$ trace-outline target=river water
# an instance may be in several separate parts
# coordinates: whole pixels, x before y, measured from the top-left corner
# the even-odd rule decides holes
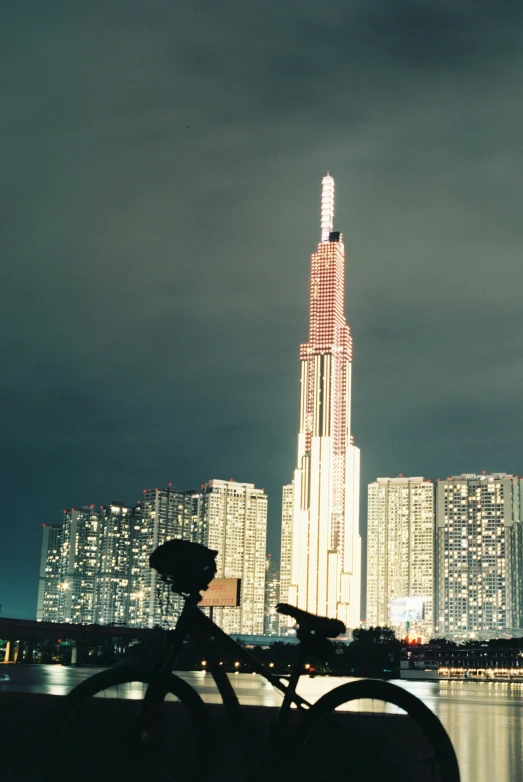
[[[426,682],[401,680],[394,682],[417,696],[438,716],[450,735],[458,756],[463,782],[523,782],[523,683],[455,681],[434,681]],[[62,695],[99,669],[39,665],[25,666],[0,664],[0,691],[16,691]],[[231,679],[241,702],[250,705],[279,706],[282,697],[263,679],[256,675],[232,674]],[[302,677],[299,690],[300,694],[313,702],[328,690],[349,680],[335,677]],[[202,672],[189,672],[179,674],[195,687],[206,702],[219,702],[219,697],[210,675]]]

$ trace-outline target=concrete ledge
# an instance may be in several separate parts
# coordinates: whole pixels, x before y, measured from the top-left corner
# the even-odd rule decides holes
[[[195,735],[184,708],[176,703],[167,704],[162,727],[166,740],[162,743],[163,753],[147,761],[146,769],[125,769],[121,760],[129,744],[129,725],[140,702],[100,698],[92,701],[80,731],[72,739],[65,756],[53,758],[52,763],[66,769],[72,782],[136,782],[171,779],[184,782],[184,777],[176,776],[175,769],[192,767],[194,756],[191,741]],[[1,693],[0,700],[0,778],[3,782],[49,782],[52,777],[45,776],[45,758],[55,726],[54,716],[60,701],[59,696],[18,693]],[[255,756],[246,757],[242,746],[221,705],[207,704],[216,733],[216,750],[208,782],[251,782],[255,769],[271,782],[295,781],[296,763],[292,745],[285,753],[285,767],[278,761],[276,748],[271,739],[271,726],[279,713],[277,708],[254,706],[242,706],[246,729],[253,741]],[[364,736],[372,732],[383,752],[388,744],[408,758],[420,741],[406,725],[406,718],[392,715],[382,719],[377,729],[370,715],[358,715],[347,713],[342,717],[350,732]],[[347,746],[347,775],[351,769],[351,749]],[[365,782],[361,776],[350,773],[355,782]],[[317,745],[321,757],[324,747]],[[318,781],[331,778],[319,776]]]

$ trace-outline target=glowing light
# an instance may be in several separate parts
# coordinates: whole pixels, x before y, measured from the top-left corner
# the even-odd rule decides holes
[[[328,174],[322,179],[321,214],[321,242],[328,242],[329,238],[329,234],[333,231],[335,200],[335,185],[333,177]]]

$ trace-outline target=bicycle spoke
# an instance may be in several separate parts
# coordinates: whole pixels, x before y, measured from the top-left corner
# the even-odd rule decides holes
[[[76,688],[65,702],[65,711],[58,729],[56,753],[61,757],[60,769],[56,774],[53,764],[53,780],[65,782],[71,769],[75,769],[75,779],[102,782],[128,782],[134,780],[161,777],[176,757],[177,782],[194,782],[207,761],[205,749],[212,746],[212,725],[201,698],[189,685],[174,676],[170,676],[172,700],[169,704],[152,703],[148,719],[146,742],[139,742],[138,730],[143,700],[149,681],[125,677],[127,672],[118,670],[95,675],[92,680],[101,684]],[[181,687],[181,693],[172,687]]]

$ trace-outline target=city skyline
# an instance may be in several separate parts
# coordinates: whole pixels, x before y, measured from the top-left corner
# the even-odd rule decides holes
[[[63,510],[63,524],[43,525],[36,617],[38,621],[80,624],[99,624],[174,629],[185,602],[179,594],[171,594],[149,563],[150,556],[157,547],[175,538],[207,546],[216,551],[216,578],[239,579],[241,600],[237,608],[214,607],[214,621],[227,632],[254,635],[263,635],[267,612],[268,563],[272,555],[266,555],[267,512],[268,498],[264,491],[253,484],[211,479],[198,490],[179,490],[170,485],[163,489],[143,490],[143,499],[132,508],[116,502],[97,508],[93,505]],[[274,583],[269,592],[273,599],[271,610],[273,629],[277,629],[275,567],[269,572]]]
[[[520,337],[522,330],[520,185],[523,169],[519,145],[522,11],[491,3],[435,4],[332,3],[328,15],[316,4],[210,8],[162,1],[124,15],[120,7],[82,5],[73,16],[61,8],[33,13],[16,3],[3,15],[5,71],[9,82],[0,137],[4,160],[2,242],[5,271],[1,327],[4,520],[0,525],[0,599],[4,614],[34,616],[42,523],[55,524],[63,509],[121,499],[133,506],[147,485],[198,486],[202,476],[220,475],[264,486],[269,497],[268,549],[278,555],[281,489],[296,458],[298,376],[295,355],[307,329],[308,258],[318,239],[316,221],[317,181],[328,168],[337,174],[339,222],[351,244],[347,309],[357,350],[353,392],[354,430],[363,447],[362,488],[379,475],[424,475],[434,478],[471,472],[523,474],[520,446],[523,414],[518,403],[523,389]]]

